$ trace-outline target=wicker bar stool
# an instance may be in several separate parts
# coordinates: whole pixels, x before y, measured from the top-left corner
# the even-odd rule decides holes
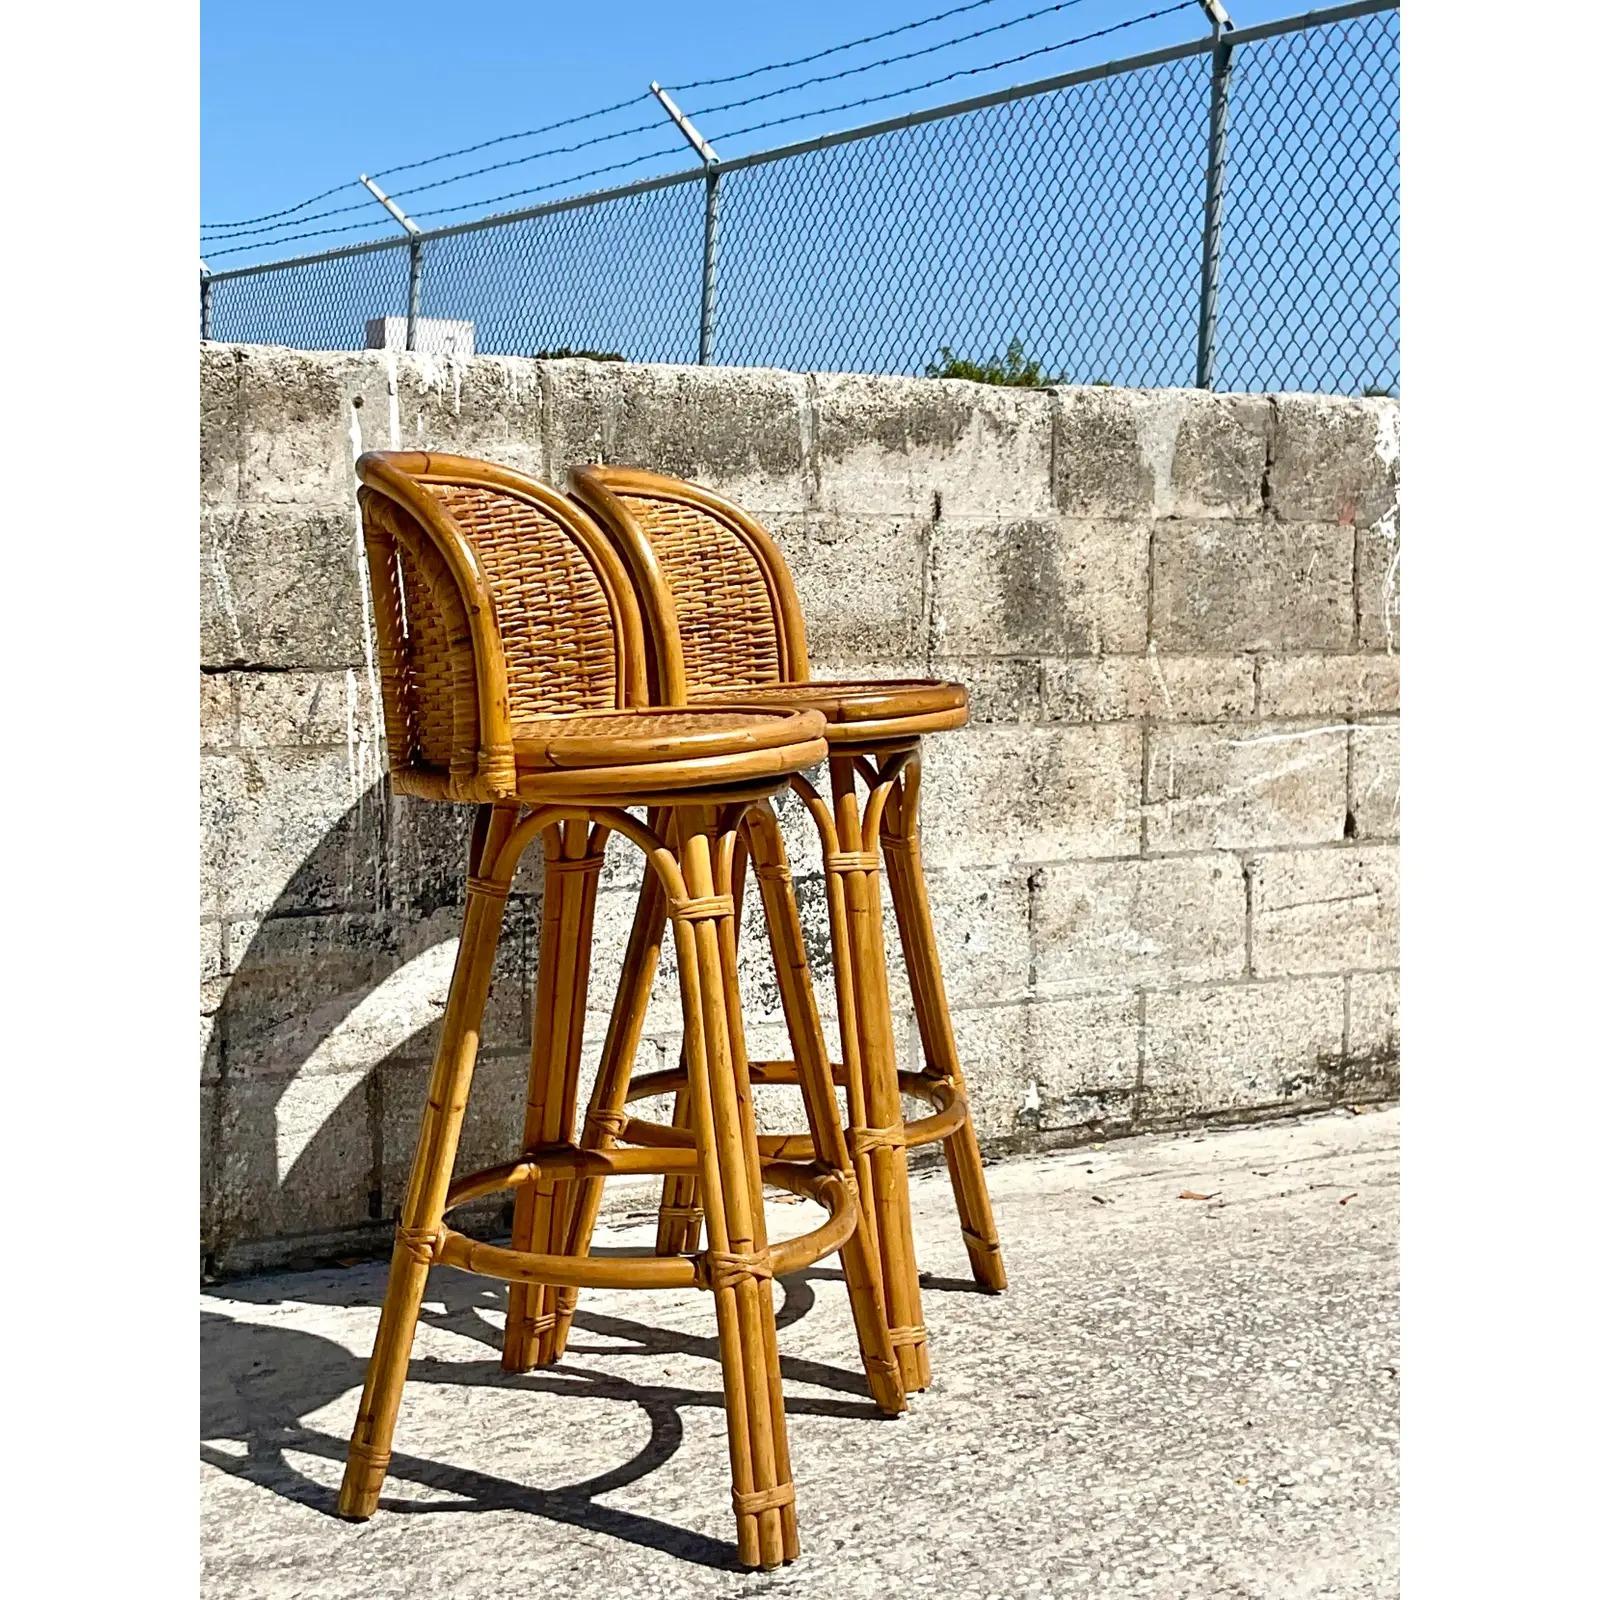
[[[771,536],[739,508],[702,487],[635,469],[580,467],[570,473],[571,490],[617,544],[640,595],[651,649],[652,692],[657,704],[723,702],[818,711],[826,721],[831,797],[825,800],[803,776],[790,778],[822,836],[843,1059],[831,1076],[845,1088],[849,1134],[865,1225],[879,1254],[892,1338],[907,1390],[927,1387],[929,1369],[907,1189],[907,1147],[942,1143],[974,1280],[988,1291],[1004,1290],[1006,1277],[950,1018],[930,911],[918,828],[921,736],[965,724],[967,696],[959,684],[927,680],[810,681],[803,618],[793,581]],[[882,928],[880,867],[886,867],[928,1070],[907,1074],[896,1069]],[[658,1244],[663,1255],[694,1248],[705,1195],[690,1172],[665,1181]],[[627,1098],[676,1089],[675,1138],[682,1139],[691,1108],[681,1074],[641,1077],[626,1090]],[[807,1135],[761,1137],[765,1158],[806,1159],[816,1148]],[[795,1082],[800,1068],[793,1063],[754,1063],[753,1082]],[[660,906],[642,896],[635,931],[645,941],[660,923]],[[903,1123],[901,1094],[931,1103],[932,1113]],[[562,1296],[554,1349],[560,1351],[575,1295]],[[587,1238],[575,1229],[569,1243],[581,1251]],[[636,1123],[635,1137],[665,1139],[663,1129],[647,1135]]]
[[[477,805],[463,930],[377,1332],[339,1499],[341,1515],[364,1520],[377,1508],[427,1273],[438,1262],[509,1281],[514,1305],[505,1364],[518,1369],[552,1328],[558,1288],[700,1287],[710,1291],[718,1322],[739,1560],[768,1568],[795,1557],[798,1543],[773,1310],[772,1278],[840,1251],[874,1399],[889,1414],[904,1408],[873,1251],[863,1231],[778,829],[766,799],[825,750],[820,717],[805,711],[646,707],[641,617],[623,563],[587,515],[558,493],[509,471],[460,457],[372,452],[357,462],[391,773],[396,791]],[[596,888],[605,840],[615,832],[643,851],[657,932],[670,921],[680,968],[688,1138],[669,1148],[626,1148],[630,1121],[621,1098],[596,1102],[580,1144],[574,1140],[575,1096]],[[505,902],[520,855],[542,836],[547,875],[525,1145],[514,1161],[451,1178]],[[735,981],[733,857],[746,850],[756,863],[814,1142],[810,1159],[760,1161]],[[564,1248],[581,1189],[587,1231],[604,1177],[620,1173],[694,1174],[704,1210],[707,1247],[692,1257],[593,1258]],[[517,1195],[511,1247],[480,1243],[445,1225],[451,1208],[508,1189]],[[763,1182],[821,1202],[828,1220],[799,1238],[768,1242]],[[600,1076],[616,1080],[615,1058],[638,1039],[622,1006]]]

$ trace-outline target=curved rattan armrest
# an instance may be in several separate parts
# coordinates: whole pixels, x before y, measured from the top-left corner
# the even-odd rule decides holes
[[[440,797],[465,801],[490,801],[514,796],[516,783],[506,659],[490,585],[477,551],[445,507],[387,452],[368,452],[357,459],[356,472],[366,491],[397,506],[406,516],[394,518],[388,530],[399,543],[410,546],[419,528],[427,544],[405,550],[427,584],[448,625],[457,687],[453,699],[453,737],[448,779],[441,786]],[[392,762],[401,770],[400,730],[392,725],[393,708],[399,705],[401,646],[393,616],[380,604],[375,620]],[[371,563],[382,555],[374,546],[373,518],[364,504],[363,527]],[[427,471],[428,456],[401,457],[412,471]],[[399,786],[425,793],[431,784],[414,780]]]

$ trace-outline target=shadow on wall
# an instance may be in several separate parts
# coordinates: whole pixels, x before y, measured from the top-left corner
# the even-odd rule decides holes
[[[202,1252],[207,1272],[229,1274],[382,1249],[403,1197],[459,940],[472,809],[393,796],[385,778],[355,799],[301,858],[260,922],[232,921],[226,976],[212,1016],[202,1064]],[[520,1148],[530,1054],[544,875],[543,852],[536,842],[525,850],[507,906],[456,1170],[493,1165]],[[617,980],[625,936],[643,866],[643,856],[623,838],[607,842],[591,972],[589,1020],[578,1097],[580,1116]],[[757,896],[750,894],[741,945],[753,958],[741,985],[751,1050],[778,1049],[782,1017]],[[796,856],[797,896],[819,993],[830,986],[824,893]],[[678,1002],[671,940],[663,948],[647,1030],[675,1033]],[[463,1222],[509,1226],[508,1195],[462,1207]],[[647,1032],[635,1070],[658,1067],[660,1044]],[[368,866],[375,871],[370,901],[351,907],[353,876],[366,894]],[[206,824],[226,837],[237,819],[220,810]],[[647,1116],[668,1107],[640,1102]]]
[[[400,1202],[459,937],[471,808],[422,805],[389,795],[385,779],[358,799],[303,858],[262,920],[227,925],[244,950],[230,950],[225,985],[213,1015],[202,1063],[202,1250],[211,1269],[238,1270],[294,1256],[292,1239],[304,1239],[303,1258],[377,1245]],[[528,1056],[528,974],[536,945],[544,862],[536,846],[526,852],[510,902],[484,1029],[479,1077],[462,1144],[464,1158],[481,1146],[496,1160],[518,1139]],[[341,898],[353,845],[378,863],[377,894],[359,909],[318,910]],[[396,832],[406,835],[397,865]]]

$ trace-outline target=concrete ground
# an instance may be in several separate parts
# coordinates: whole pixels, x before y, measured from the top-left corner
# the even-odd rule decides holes
[[[831,1260],[783,1284],[780,1324],[803,1552],[798,1564],[766,1576],[734,1568],[721,1400],[709,1304],[701,1294],[585,1293],[567,1359],[550,1371],[509,1379],[497,1365],[504,1287],[441,1268],[430,1284],[383,1507],[367,1525],[342,1524],[331,1511],[382,1291],[383,1268],[369,1264],[227,1283],[203,1296],[203,1591],[207,1597],[640,1596],[924,1593],[957,1596],[1355,1597],[1398,1593],[1397,1111],[1383,1110],[1196,1134],[1142,1138],[995,1166],[989,1174],[1013,1287],[1000,1298],[972,1292],[942,1170],[913,1180],[935,1383],[900,1420],[879,1419],[864,1397],[842,1283]],[[607,1230],[603,1245],[640,1248],[654,1231],[640,1220]],[[796,1205],[793,1232],[816,1213]]]

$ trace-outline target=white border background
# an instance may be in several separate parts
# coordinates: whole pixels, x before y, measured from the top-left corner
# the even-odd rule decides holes
[[[1403,18],[1405,803],[1404,1560],[1411,1598],[1572,1595],[1593,1586],[1596,1137],[1595,739],[1597,390],[1595,216],[1596,25],[1587,6],[1525,10],[1408,0]],[[4,306],[7,440],[6,914],[9,1257],[4,1325],[8,1552],[17,1592],[76,1595],[106,1582],[171,1596],[196,1585],[196,1100],[193,1077],[197,821],[195,552],[198,17],[195,5],[16,7],[7,20]]]

